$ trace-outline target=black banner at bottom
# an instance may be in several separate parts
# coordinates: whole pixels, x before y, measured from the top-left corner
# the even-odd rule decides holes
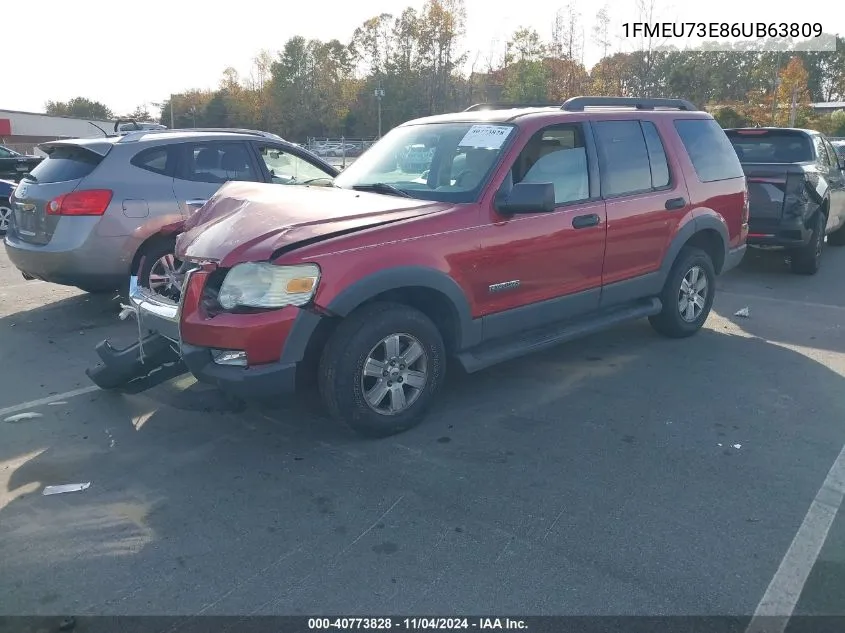
[[[808,633],[845,633],[845,616],[795,616],[787,620],[783,618],[757,618],[752,622],[751,617],[681,616],[651,617],[619,616],[615,617],[571,616],[333,616],[83,616],[73,617],[51,616],[0,616],[0,633],[59,633],[65,631],[76,633],[305,633],[319,631],[364,631],[375,632],[398,631],[518,631],[536,633]]]

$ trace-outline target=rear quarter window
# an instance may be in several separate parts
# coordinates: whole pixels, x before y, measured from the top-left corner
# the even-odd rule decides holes
[[[145,149],[134,156],[130,161],[131,164],[147,171],[162,175],[173,176],[175,172],[176,153],[171,146],[164,146]]]
[[[102,157],[95,153],[81,147],[62,146],[54,148],[48,152],[48,156],[33,169],[31,174],[38,183],[52,183],[63,182],[81,179],[89,175],[102,162]]]
[[[689,156],[699,180],[704,183],[743,177],[744,173],[738,157],[730,141],[718,123],[713,119],[677,119],[673,123]]]

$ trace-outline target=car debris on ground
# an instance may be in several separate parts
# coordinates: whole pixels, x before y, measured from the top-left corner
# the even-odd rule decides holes
[[[87,482],[85,483],[81,483],[69,484],[46,486],[42,494],[45,496],[60,494],[71,492],[83,491],[89,488],[92,482]]]

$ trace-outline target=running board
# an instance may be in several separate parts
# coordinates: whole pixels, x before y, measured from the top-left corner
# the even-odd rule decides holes
[[[596,312],[577,320],[529,331],[516,338],[511,337],[497,341],[492,341],[458,354],[457,358],[466,372],[473,373],[497,364],[536,352],[607,329],[626,322],[658,314],[662,309],[661,301],[657,297],[647,300],[625,305],[603,312]]]
[[[98,344],[95,349],[101,360],[96,366],[86,369],[86,375],[100,388],[106,390],[118,390],[125,393],[139,393],[189,371],[173,347],[173,342],[157,333],[153,333],[146,336],[139,342],[122,349],[114,348],[109,341],[105,340]]]

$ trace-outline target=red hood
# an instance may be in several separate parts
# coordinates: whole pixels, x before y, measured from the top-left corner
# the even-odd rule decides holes
[[[211,200],[187,220],[182,234],[177,238],[176,257],[213,260],[227,267],[243,261],[268,260],[277,249],[305,240],[428,214],[448,208],[448,204],[327,187],[313,187],[241,182],[229,182],[221,187]]]

